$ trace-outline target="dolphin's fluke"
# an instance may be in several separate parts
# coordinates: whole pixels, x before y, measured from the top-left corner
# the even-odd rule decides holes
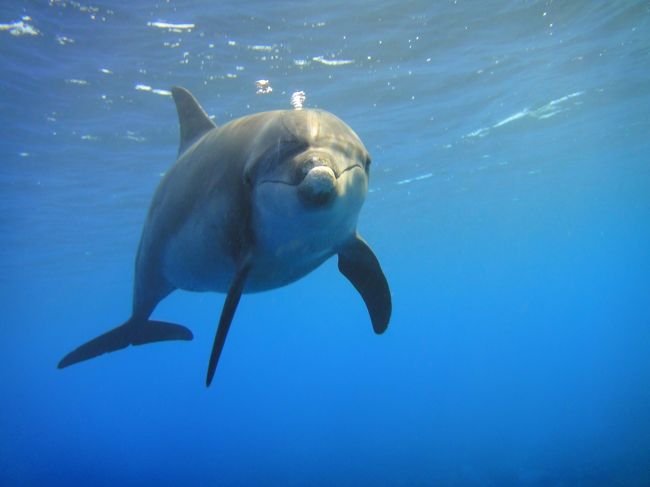
[[[125,348],[130,345],[138,345],[155,342],[174,340],[193,340],[193,332],[181,325],[157,321],[136,322],[129,320],[124,324],[85,343],[65,356],[58,364],[58,368],[61,369],[79,362],[87,360],[103,354]]]
[[[389,287],[378,260],[366,242],[357,235],[339,252],[338,266],[340,271],[354,286],[361,295],[366,305],[371,318],[374,331],[379,335],[387,329],[392,310],[392,302]]]

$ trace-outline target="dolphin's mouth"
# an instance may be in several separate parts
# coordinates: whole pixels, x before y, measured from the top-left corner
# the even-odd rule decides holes
[[[360,164],[356,163],[346,168],[342,171],[341,171],[337,177],[337,179],[344,173],[351,170],[355,168],[364,169]]]
[[[363,170],[362,165],[355,163],[340,171],[336,171],[331,164],[307,164],[294,174],[292,180],[278,179],[267,179],[260,182],[259,186],[269,183],[272,184],[278,184],[295,188],[298,197],[305,207],[314,208],[324,208],[332,204],[340,190],[338,182],[342,175],[357,168]]]
[[[313,169],[321,167],[326,167],[330,169],[333,173],[336,180],[337,180],[345,173],[356,168],[363,169],[363,167],[358,162],[347,167],[341,171],[337,171],[329,165],[324,164],[314,165],[309,168],[309,170],[305,171],[301,178],[299,180],[293,179],[294,180],[276,179],[265,179],[259,182],[259,185],[267,183],[281,184],[289,186],[299,186],[303,182],[305,178]]]

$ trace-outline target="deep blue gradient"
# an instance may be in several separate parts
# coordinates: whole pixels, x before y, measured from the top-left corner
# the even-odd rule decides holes
[[[0,109],[2,162],[0,166],[0,391],[0,485],[205,485],[273,485],[648,486],[650,479],[650,7],[647,1],[470,1],[131,2],[7,1],[0,4]],[[392,288],[395,313],[387,333],[375,337],[361,299],[330,261],[301,281],[279,290],[242,297],[212,388],[204,387],[205,370],[224,295],[177,292],[161,303],[152,317],[189,326],[196,340],[131,348],[59,371],[56,362],[75,346],[123,322],[129,316],[135,252],[152,192],[177,153],[178,125],[171,97],[154,92],[174,85],[187,86],[219,123],[257,111],[288,107],[291,92],[305,90],[308,106],[331,110],[355,129],[373,155],[371,188],[358,225],[381,261]],[[23,18],[39,35],[14,35],[8,25]],[[161,21],[196,26],[178,33],[148,24]],[[257,79],[271,80],[272,94],[255,95]]]

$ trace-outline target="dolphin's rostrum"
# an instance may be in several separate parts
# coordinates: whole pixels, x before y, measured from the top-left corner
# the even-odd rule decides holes
[[[360,293],[368,309],[374,330],[378,334],[386,331],[391,313],[391,297],[387,282],[376,257],[356,230],[358,215],[367,193],[370,160],[367,150],[352,129],[332,114],[318,110],[282,110],[253,114],[217,127],[187,90],[175,86],[172,91],[179,117],[181,138],[178,159],[162,180],[154,195],[144,227],[136,259],[132,316],[124,324],[82,345],[64,357],[57,366],[62,368],[127,346],[169,340],[192,340],[193,334],[182,325],[148,320],[156,305],[175,289],[227,292],[209,363],[206,385],[211,383],[229,328],[242,293],[263,291],[286,285],[306,275],[332,256],[338,255],[338,268]]]

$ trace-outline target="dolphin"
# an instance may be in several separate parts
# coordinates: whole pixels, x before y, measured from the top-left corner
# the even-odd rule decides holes
[[[206,386],[210,385],[241,295],[278,288],[301,278],[337,254],[339,270],[359,292],[367,307],[374,331],[379,335],[387,329],[392,307],[389,286],[376,256],[357,231],[358,216],[367,193],[370,162],[368,151],[352,129],[331,113],[313,109],[268,111],[246,116],[217,127],[189,91],[176,86],[172,90],[180,125],[180,144],[177,161],[162,179],[153,197],[144,226],[136,258],[132,313],[125,323],[83,344],[65,356],[57,366],[61,368],[133,345],[172,340],[192,340],[192,331],[181,325],[148,319],[157,304],[176,289],[227,293],[219,321],[208,366]]]

